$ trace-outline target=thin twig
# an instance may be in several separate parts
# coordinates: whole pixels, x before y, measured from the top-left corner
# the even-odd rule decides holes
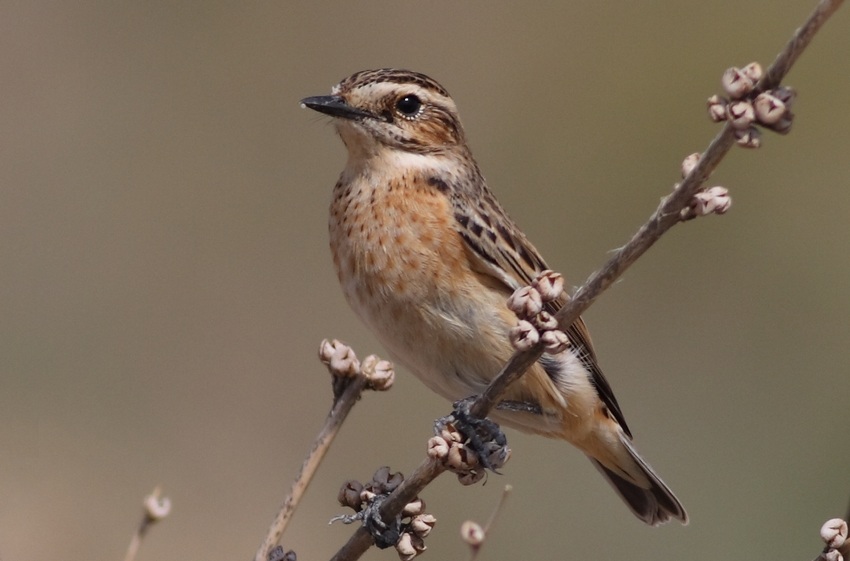
[[[370,381],[365,376],[359,375],[347,379],[349,383],[335,401],[321,430],[314,441],[292,485],[289,493],[279,510],[254,558],[255,561],[267,561],[269,552],[277,545],[300,500],[348,414]]]
[[[498,504],[492,513],[489,519],[483,528],[484,536],[484,540],[489,535],[492,528],[503,509],[507,499],[513,490],[512,485],[506,485],[503,491]],[[483,542],[476,547],[472,548],[470,557],[470,561],[475,561],[482,548]]]
[[[142,519],[133,536],[132,537],[125,555],[124,561],[135,561],[143,539],[152,525],[166,517],[169,513],[171,508],[170,500],[166,497],[161,497],[161,489],[158,485],[150,495],[146,496],[143,502],[144,511]]]
[[[584,311],[668,230],[681,221],[681,211],[689,205],[694,195],[698,193],[707,179],[736,141],[731,126],[727,123],[711,143],[695,167],[658,208],[627,244],[615,252],[613,256],[581,286],[570,301],[556,315],[560,328],[565,329],[575,322]],[[803,25],[796,32],[768,69],[757,87],[764,89],[778,85],[821,27],[840,6],[844,0],[822,0]],[[515,353],[497,376],[472,405],[471,412],[478,417],[486,416],[510,384],[517,380],[543,353],[543,345],[538,345],[528,351]],[[400,513],[405,504],[420,493],[430,482],[445,470],[430,459],[419,466],[414,472],[382,505],[381,515],[384,520],[391,519]],[[373,543],[368,531],[361,526],[333,557],[331,561],[352,561],[360,558]]]
[[[757,86],[757,91],[763,91],[777,87],[793,65],[823,25],[842,5],[843,0],[821,0],[816,8],[803,25],[797,29],[785,47],[777,56]]]

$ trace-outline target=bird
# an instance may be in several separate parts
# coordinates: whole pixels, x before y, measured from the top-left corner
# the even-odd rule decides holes
[[[544,259],[495,198],[471,153],[455,102],[444,87],[425,74],[403,69],[384,68],[353,73],[333,87],[330,94],[303,98],[300,105],[330,117],[347,151],[347,161],[332,192],[329,216],[329,237],[334,266],[347,303],[388,351],[393,360],[417,376],[428,388],[453,402],[481,393],[515,351],[508,336],[518,319],[505,302],[516,289],[530,285],[537,275],[549,269]],[[674,519],[686,525],[689,517],[675,495],[637,451],[623,413],[599,365],[585,322],[580,318],[565,331],[571,345],[565,353],[545,354],[508,390],[490,416],[498,422],[521,431],[567,441],[584,453],[639,519],[653,527]],[[569,299],[564,293],[545,307],[553,313]]]

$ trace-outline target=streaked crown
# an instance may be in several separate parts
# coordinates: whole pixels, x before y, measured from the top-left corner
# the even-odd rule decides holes
[[[418,153],[431,153],[444,151],[465,145],[465,136],[457,114],[457,107],[444,87],[426,75],[412,71],[393,69],[379,69],[358,72],[346,78],[333,88],[330,96],[309,97],[301,101],[303,105],[336,118],[339,132],[349,149],[367,149],[382,146]]]

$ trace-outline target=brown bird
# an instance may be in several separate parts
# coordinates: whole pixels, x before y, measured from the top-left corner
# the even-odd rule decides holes
[[[530,284],[547,266],[537,250],[505,212],[487,186],[467,144],[454,101],[439,83],[420,73],[393,69],[361,71],[341,81],[328,96],[304,98],[302,105],[332,117],[348,152],[348,161],[334,189],[330,212],[330,243],[334,263],[344,294],[352,308],[387,348],[394,360],[413,372],[428,388],[453,401],[481,393],[514,351],[508,334],[518,321],[505,302],[516,289]],[[652,526],[675,519],[687,524],[687,515],[677,498],[636,451],[620,407],[599,366],[585,323],[580,318],[567,331],[571,348],[558,354],[546,354],[511,388],[491,416],[503,424],[528,432],[568,441],[584,452],[639,518]],[[546,306],[552,314],[569,299],[566,294]]]

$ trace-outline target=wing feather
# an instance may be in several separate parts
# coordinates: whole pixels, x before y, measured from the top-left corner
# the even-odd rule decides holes
[[[503,284],[507,296],[518,288],[529,285],[538,274],[548,268],[540,254],[504,211],[485,185],[484,192],[473,201],[458,189],[452,189],[452,199],[457,231],[468,249],[473,261],[473,266],[478,272],[486,274]],[[592,382],[600,398],[630,438],[631,433],[610,385],[599,367],[588,330],[583,320],[580,318],[567,329],[566,334],[578,358],[591,375]],[[567,302],[568,297],[565,292],[559,300],[546,304],[547,310],[553,314]],[[556,376],[556,372],[548,372],[550,376]]]

